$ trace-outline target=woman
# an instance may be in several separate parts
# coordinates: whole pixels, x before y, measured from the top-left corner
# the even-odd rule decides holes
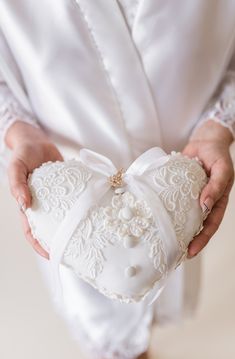
[[[62,160],[65,146],[77,153],[82,146],[106,155],[118,166],[127,166],[144,151],[154,146],[160,146],[166,151],[179,150],[190,156],[199,156],[211,178],[200,196],[200,203],[207,217],[203,231],[191,242],[188,250],[190,258],[174,272],[159,299],[149,308],[144,301],[136,304],[122,304],[111,301],[77,278],[68,269],[62,268],[62,282],[65,295],[64,313],[66,318],[71,320],[75,333],[84,340],[93,358],[136,358],[147,350],[152,322],[160,323],[179,319],[196,308],[200,274],[200,257],[196,256],[212,237],[222,220],[233,181],[233,166],[228,149],[235,136],[235,65],[233,61],[235,41],[235,2],[231,0],[168,1],[86,0],[43,0],[38,3],[32,0],[1,0],[0,5],[0,66],[1,76],[0,99],[0,118],[2,150],[2,159],[7,146],[13,152],[8,168],[9,181],[12,193],[19,204],[26,238],[40,255],[49,258],[47,254],[32,236],[23,211],[32,204],[26,180],[29,173],[46,161]],[[48,280],[47,261],[43,260],[41,264]]]

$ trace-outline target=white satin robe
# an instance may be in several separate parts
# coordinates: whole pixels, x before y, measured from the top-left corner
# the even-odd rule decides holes
[[[89,148],[110,157],[117,167],[127,166],[144,151],[154,146],[161,146],[166,151],[181,150],[227,70],[233,66],[235,38],[235,0],[177,0],[49,0],[0,0],[0,70],[5,82],[21,106],[51,137],[62,150],[64,145],[70,150],[64,153],[76,155],[81,147]],[[148,309],[144,302],[136,304],[118,304],[97,293],[93,288],[74,277],[70,271],[62,269],[64,291],[66,302],[64,309],[66,318],[70,318],[74,326],[74,332],[80,332],[80,337],[86,338],[96,352],[114,358],[114,351],[121,358],[132,358],[147,348],[151,323],[155,320],[160,323],[179,319],[196,308],[200,279],[200,256],[177,268],[159,299]],[[42,259],[42,269],[49,278],[48,264]]]

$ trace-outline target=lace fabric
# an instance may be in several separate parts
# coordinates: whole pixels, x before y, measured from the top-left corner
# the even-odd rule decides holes
[[[229,129],[234,139],[235,139],[235,71],[227,71],[227,72],[221,83],[207,107],[203,113],[199,121],[195,127],[193,132],[207,121],[209,120],[213,120],[225,127]]]
[[[96,284],[95,280],[102,272],[107,265],[107,256],[104,249],[110,245],[127,248],[127,250],[141,244],[148,246],[148,256],[151,261],[153,266],[159,274],[159,279],[163,276],[167,270],[167,264],[166,255],[162,241],[160,237],[158,228],[154,220],[151,210],[145,201],[137,199],[131,192],[126,191],[123,195],[119,194],[113,196],[111,200],[111,205],[92,208],[84,220],[78,226],[70,241],[64,254],[64,263],[71,263],[77,275],[95,287],[101,292],[110,298],[117,299],[127,303],[138,301],[144,298],[143,294],[135,295],[131,298],[109,290]],[[132,277],[136,275],[134,267],[127,267],[125,271],[125,277]],[[85,274],[76,268],[75,263],[84,260]],[[125,218],[125,212],[128,207],[130,210],[131,218]],[[156,283],[154,281],[152,286]]]
[[[164,204],[164,205],[171,217],[176,233],[178,241],[183,252],[186,252],[188,244],[185,240],[185,226],[188,220],[188,214],[192,206],[192,201],[198,199],[201,190],[206,182],[206,177],[204,172],[198,162],[198,160],[191,160],[172,151],[172,156],[166,165],[158,169],[155,173],[153,179],[154,183],[159,190],[159,195]],[[195,234],[202,229],[200,225]]]
[[[8,86],[4,82],[0,82],[0,153],[3,154],[6,149],[5,140],[5,136],[7,131],[15,122],[20,120],[33,126],[39,128],[36,119],[29,113],[24,109],[14,96]]]

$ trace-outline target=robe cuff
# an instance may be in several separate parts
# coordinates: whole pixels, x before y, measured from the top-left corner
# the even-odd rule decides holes
[[[40,127],[35,117],[23,108],[23,107],[17,100],[12,93],[8,86],[3,82],[2,84],[0,81],[0,178],[5,175],[7,165],[9,161],[10,150],[7,147],[5,141],[5,137],[8,129],[17,121],[21,121],[29,124],[37,128],[41,128]]]
[[[227,71],[215,94],[214,95],[203,113],[202,114],[192,132],[191,137],[193,136],[195,130],[202,126],[206,121],[211,120],[215,121],[224,127],[229,129],[235,141],[235,71]]]

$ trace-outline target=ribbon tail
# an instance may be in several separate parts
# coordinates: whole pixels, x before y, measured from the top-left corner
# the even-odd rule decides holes
[[[155,284],[157,285],[153,287],[151,291],[148,295],[146,299],[148,304],[146,305],[150,306],[158,299],[165,287],[167,283],[168,274],[167,276],[166,274],[158,283]]]
[[[52,241],[52,245],[50,251],[51,265],[53,280],[55,285],[54,292],[54,298],[59,303],[63,296],[59,270],[60,263],[67,245],[72,235],[79,223],[85,216],[88,211],[93,204],[98,202],[110,188],[110,186],[107,181],[107,177],[108,177],[118,172],[111,160],[104,156],[98,153],[83,147],[79,152],[79,158],[80,162],[93,171],[103,176],[92,184],[90,183],[86,190],[81,195],[76,203],[73,207],[67,214],[64,220],[59,227]]]
[[[54,299],[59,303],[63,297],[63,293],[60,275],[59,267],[65,250],[69,241],[80,222],[86,215],[88,211],[94,203],[97,203],[104,195],[108,191],[110,187],[107,182],[103,179],[96,182],[95,188],[91,185],[82,193],[79,199],[68,213],[63,221],[59,227],[52,241],[52,244],[50,250],[50,259],[53,282],[54,282]]]
[[[160,280],[156,282],[154,286],[146,298],[150,301],[149,306],[157,299],[167,283],[167,279],[170,272],[175,266],[175,258],[178,258],[180,248],[171,219],[164,206],[164,205],[155,190],[154,190],[142,180],[140,178],[132,176],[128,176],[128,184],[130,191],[137,195],[136,196],[145,200],[150,207],[152,211],[153,217],[156,221],[163,250],[164,261],[166,262],[167,269]]]

